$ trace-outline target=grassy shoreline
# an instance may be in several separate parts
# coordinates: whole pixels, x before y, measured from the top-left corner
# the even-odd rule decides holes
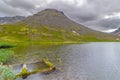
[[[57,42],[58,41],[54,42],[42,42],[38,41],[40,42],[36,41],[38,42],[30,41],[24,41],[18,42],[14,42],[2,41],[4,42],[0,42],[0,47],[3,46],[8,46],[13,47],[20,46],[33,45],[58,45],[71,44],[81,44],[95,42],[120,42],[120,41],[89,41],[81,42],[73,41],[69,41]]]

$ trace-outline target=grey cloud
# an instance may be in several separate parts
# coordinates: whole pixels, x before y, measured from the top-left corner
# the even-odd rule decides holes
[[[120,20],[119,19],[115,19],[111,20],[112,21],[102,19],[104,15],[111,14],[115,12],[120,12],[120,4],[119,6],[120,0],[113,0],[115,1],[111,0],[86,0],[86,4],[85,4],[82,6],[77,6],[74,4],[67,4],[69,3],[62,1],[64,0],[51,0],[49,1],[53,1],[49,3],[48,1],[50,0],[1,0],[0,3],[1,7],[0,5],[0,15],[8,16],[15,15],[26,15],[24,16],[28,15],[33,14],[47,8],[52,8],[60,10],[64,12],[67,16],[75,21],[80,22],[78,23],[82,23],[88,26],[90,25],[102,27],[106,27],[113,28],[109,26],[111,26],[112,25],[108,25],[112,22],[114,26],[113,27],[115,27],[120,26],[116,24],[118,24]],[[36,8],[36,5],[39,5],[40,7],[41,8]],[[4,6],[3,4],[4,2]]]
[[[36,4],[38,5],[42,5],[37,3],[35,4],[36,3],[32,2],[32,0],[23,0],[25,1],[21,0],[3,0],[5,4],[9,5],[5,7],[8,8],[8,6],[15,8],[16,12],[18,11],[18,12],[20,11],[16,10],[16,8],[20,10],[21,8],[21,12],[27,12],[32,13],[30,12],[34,13],[46,8],[53,8],[63,11],[65,14],[66,12],[66,15],[70,17],[70,18],[75,20],[78,21],[82,22],[91,20],[96,19],[97,16],[96,15],[93,11],[91,7],[90,6],[86,6],[81,8],[82,7],[78,7],[75,5],[71,5],[67,3],[63,2],[65,1],[59,0],[55,0],[51,3],[48,3],[47,0],[42,1],[44,2],[40,1],[38,1],[44,3],[45,5],[46,6],[41,6],[41,7],[37,9],[35,8]]]
[[[27,15],[25,16],[30,15],[30,12],[27,11],[21,8],[18,8],[10,6],[6,4],[2,1],[0,1],[0,16],[12,16],[21,15],[21,16],[25,15],[23,16]]]
[[[105,19],[97,21],[93,24],[98,25],[100,26],[103,27],[110,29],[112,28],[112,29],[120,27],[120,19],[118,18],[114,18],[110,19]]]
[[[85,26],[86,24],[86,26],[95,30],[101,31],[111,29],[120,28],[120,18],[113,18],[109,19],[104,19],[96,20],[84,23]]]
[[[1,13],[4,17],[4,15],[7,16],[12,16],[19,15],[23,15],[28,14],[26,15],[30,14],[30,13],[23,10],[22,11],[24,12],[21,12],[21,9],[17,9],[11,8],[12,7],[7,8],[3,6],[4,7],[0,7],[0,12],[1,10],[0,15]]]
[[[103,27],[111,28],[115,28],[120,27],[120,19],[113,19],[109,20],[103,20],[98,23],[98,22],[96,23],[102,26]]]
[[[6,4],[12,7],[16,8],[20,8],[28,10],[29,9],[34,9],[35,7],[35,5],[31,2],[33,1],[27,0],[3,0]]]
[[[97,11],[95,12],[102,14],[100,13],[105,14],[119,11],[120,9],[120,4],[119,6],[120,0],[88,0],[88,3],[92,5],[93,5],[93,8]]]
[[[83,7],[78,7],[74,5],[71,5],[67,3],[65,3],[61,1],[54,1],[53,3],[49,4],[48,3],[46,7],[44,7],[44,9],[47,8],[53,8],[63,11],[67,16],[76,21],[81,22],[87,22],[88,21],[97,19],[99,17],[94,10],[91,5],[87,6],[85,5],[89,5],[88,4],[81,6]]]

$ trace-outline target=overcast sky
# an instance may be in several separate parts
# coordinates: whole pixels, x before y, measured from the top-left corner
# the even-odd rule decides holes
[[[18,15],[25,16],[31,15],[44,9],[48,8],[52,8],[57,9],[62,11],[68,16],[74,20],[80,23],[82,23],[88,26],[93,26],[93,28],[97,26],[98,27],[106,27],[106,23],[107,24],[111,23],[111,21],[117,20],[116,23],[118,25],[110,27],[111,28],[118,27],[120,26],[119,21],[120,23],[120,0],[0,0],[0,16],[14,16]],[[99,23],[100,21],[100,25]],[[107,27],[109,27],[108,25]]]

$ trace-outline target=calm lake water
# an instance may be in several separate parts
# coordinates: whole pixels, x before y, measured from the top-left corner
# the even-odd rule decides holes
[[[60,71],[56,71],[50,74],[37,74],[29,76],[26,80],[68,80],[66,79],[71,80],[119,80],[120,78],[120,43],[115,43],[109,42],[111,43],[95,43],[77,44],[68,45],[52,46],[52,45],[48,47],[35,46],[23,47],[14,48],[14,52],[18,55],[14,57],[15,61],[10,63],[18,63],[29,62],[40,61],[43,57],[47,56],[55,65],[59,70]],[[23,80],[21,79],[16,79],[19,80]]]

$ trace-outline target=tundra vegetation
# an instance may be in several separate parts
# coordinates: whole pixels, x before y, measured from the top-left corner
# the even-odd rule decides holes
[[[14,80],[16,76],[14,72],[13,71],[12,66],[6,65],[9,60],[13,57],[14,53],[13,51],[4,49],[0,49],[0,64],[1,62],[0,67],[0,80]]]

